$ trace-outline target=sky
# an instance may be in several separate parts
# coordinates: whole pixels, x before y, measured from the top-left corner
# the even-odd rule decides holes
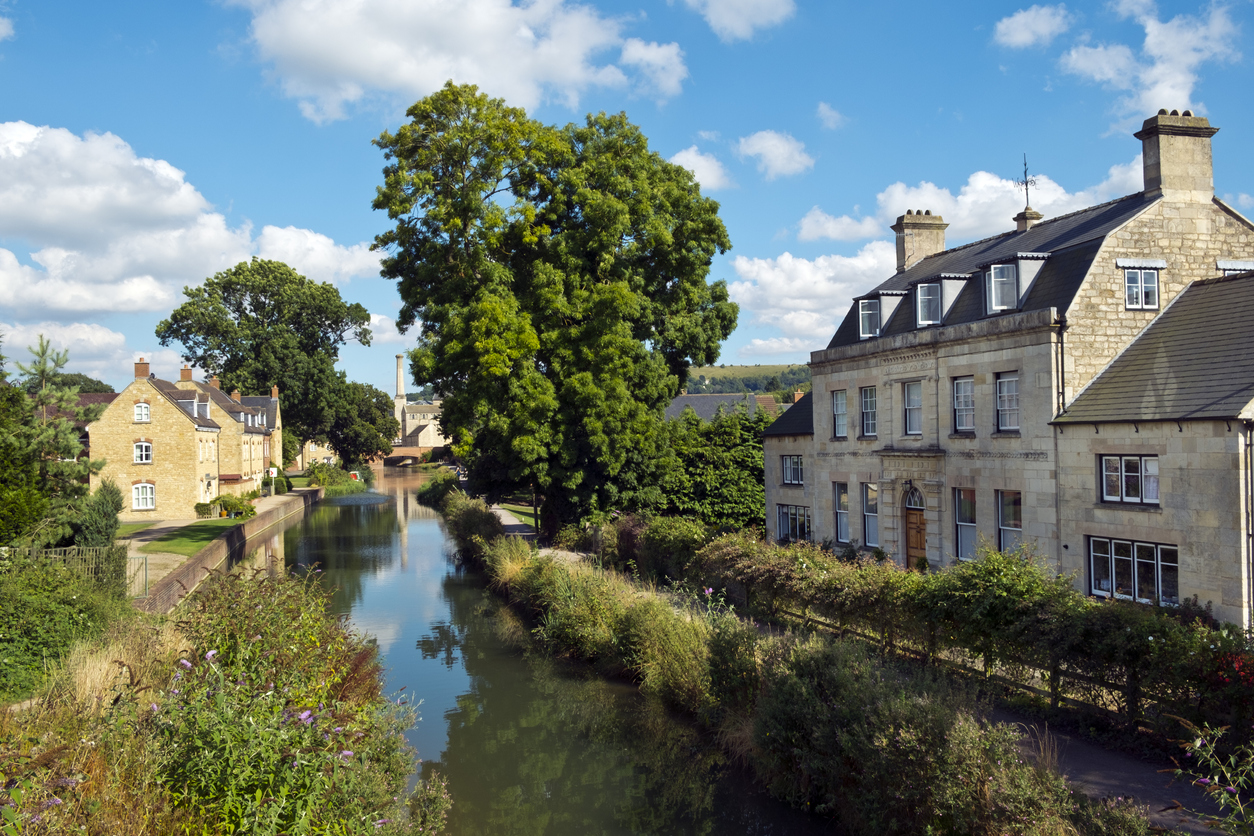
[[[710,280],[725,280],[740,307],[739,326],[722,347],[722,364],[800,363],[827,343],[853,298],[894,273],[893,219],[910,208],[944,215],[950,247],[1009,230],[1025,199],[1015,184],[1027,155],[1034,207],[1048,218],[1143,189],[1139,143],[1131,134],[1160,108],[1192,110],[1222,129],[1213,141],[1216,193],[1248,217],[1254,214],[1250,43],[1253,2],[1064,4],[895,2],[853,3],[824,0],[189,0],[108,4],[69,0],[0,0],[0,333],[11,367],[42,334],[70,352],[69,367],[123,387],[140,355],[164,378],[178,374],[178,346],[161,347],[153,332],[192,285],[253,256],[281,260],[371,311],[373,344],[345,346],[339,362],[350,378],[395,391],[395,355],[416,343],[394,327],[400,301],[395,284],[380,277],[372,240],[389,227],[386,215],[370,208],[385,160],[370,140],[404,123],[406,107],[451,80],[473,84],[548,123],[563,125],[593,112],[626,112],[658,154],[693,171],[704,193],[717,200],[734,247],[711,265]]]

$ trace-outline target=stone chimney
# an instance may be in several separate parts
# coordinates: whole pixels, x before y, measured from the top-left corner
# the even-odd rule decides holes
[[[896,233],[897,272],[901,273],[921,260],[945,249],[945,230],[948,226],[939,215],[932,215],[930,211],[908,210],[906,214],[897,218],[896,223],[889,228]]]
[[[1146,196],[1152,198],[1161,196],[1170,200],[1194,202],[1210,202],[1214,196],[1211,138],[1220,129],[1211,127],[1206,118],[1196,116],[1189,110],[1181,112],[1162,109],[1157,115],[1144,121],[1142,130],[1133,135],[1143,142],[1144,191]]]
[[[279,399],[279,389],[277,385],[273,385],[271,391],[271,398],[275,400]]]
[[[241,400],[241,394],[240,390],[236,389],[230,393],[231,400],[232,400],[240,404]]]
[[[209,380],[209,385],[216,389],[220,389],[220,384],[219,379],[216,374]]]
[[[137,379],[144,378],[148,378],[150,374],[150,365],[142,356],[138,361],[134,363],[134,377]]]
[[[1021,232],[1030,229],[1045,217],[1030,206],[1026,206],[1024,210],[1012,218],[1016,224],[1016,231]]]
[[[193,371],[189,365],[185,364],[180,371],[180,381],[184,382],[193,381]]]

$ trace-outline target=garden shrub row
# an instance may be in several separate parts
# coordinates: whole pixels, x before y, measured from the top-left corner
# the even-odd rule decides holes
[[[1009,728],[979,722],[970,690],[941,680],[933,670],[873,654],[864,643],[814,635],[764,635],[723,605],[709,587],[690,595],[660,593],[615,571],[536,552],[522,539],[501,537],[483,503],[453,492],[443,503],[449,529],[465,557],[483,566],[493,586],[530,617],[536,638],[554,652],[587,661],[609,675],[625,675],[637,681],[642,689],[709,728],[730,752],[751,764],[775,795],[841,823],[844,832],[886,834],[1148,834],[1144,813],[1128,802],[1094,804],[1072,794],[1055,771],[1026,764],[1017,748],[1017,734]],[[693,568],[706,534],[686,525],[616,525],[615,549],[634,541],[660,565]]]

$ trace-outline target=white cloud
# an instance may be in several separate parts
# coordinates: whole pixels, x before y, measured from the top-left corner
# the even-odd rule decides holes
[[[12,20],[4,17],[0,17],[0,41],[1,41],[13,38],[15,34],[14,26]]]
[[[846,117],[825,102],[819,102],[817,109],[817,117],[826,129],[831,130],[836,130],[843,126],[847,121]]]
[[[745,358],[751,358],[768,356],[805,354],[825,347],[825,340],[804,338],[775,337],[766,339],[756,338],[752,339],[737,351],[738,356]]]
[[[439,89],[448,79],[478,85],[490,94],[528,108],[550,100],[574,107],[585,90],[629,85],[624,68],[602,60],[602,54],[621,47],[624,66],[636,69],[661,96],[676,95],[687,72],[677,44],[659,45],[623,39],[621,19],[606,17],[591,6],[555,0],[232,0],[252,11],[252,37],[262,58],[271,63],[285,93],[298,100],[305,116],[318,123],[344,118],[347,107],[380,95],[410,101]]]
[[[1054,38],[1068,30],[1071,24],[1071,17],[1063,3],[1055,6],[1045,5],[1034,5],[1026,9],[1022,9],[996,23],[994,31],[994,41],[1000,45],[1012,48],[1024,48],[1036,46],[1047,46]]]
[[[703,140],[708,141],[718,141],[720,138],[720,132],[716,131],[698,131],[698,137]]]
[[[757,168],[770,180],[783,176],[795,175],[813,167],[815,160],[806,153],[804,144],[788,134],[769,130],[764,130],[740,139],[738,145],[738,152],[741,157],[753,157],[757,159]]]
[[[866,217],[855,219],[848,216],[834,217],[824,212],[816,205],[801,219],[798,240],[809,241],[825,238],[835,240],[849,241],[875,237],[884,233],[886,227],[874,217]]]
[[[711,191],[727,188],[734,185],[733,181],[723,165],[714,155],[701,153],[695,144],[673,155],[669,161],[691,171],[704,191]]]
[[[776,25],[791,17],[795,10],[794,0],[684,0],[689,7],[699,12],[722,41],[728,42],[750,39],[757,29]]]
[[[1202,16],[1179,15],[1167,21],[1160,20],[1155,4],[1147,0],[1125,0],[1114,7],[1122,16],[1132,18],[1146,31],[1139,58],[1130,47],[1122,44],[1078,45],[1062,56],[1061,66],[1066,71],[1128,93],[1117,102],[1118,115],[1127,120],[1135,120],[1155,114],[1161,108],[1202,110],[1202,104],[1193,100],[1199,68],[1208,61],[1232,61],[1241,57],[1234,44],[1239,29],[1223,6],[1211,5]]]
[[[943,216],[948,225],[947,238],[952,241],[977,239],[997,234],[1012,228],[1013,218],[1023,207],[1023,191],[1011,180],[980,170],[972,174],[957,195],[927,180],[913,186],[900,182],[891,184],[877,195],[877,210],[874,217],[830,216],[815,206],[800,221],[800,240],[832,239],[853,240],[879,235],[908,209],[927,210]],[[1141,160],[1139,154],[1132,162],[1111,167],[1105,180],[1095,186],[1071,193],[1044,174],[1035,174],[1036,185],[1031,192],[1031,204],[1048,219],[1142,190],[1143,184]]]
[[[1254,208],[1254,196],[1244,193],[1238,195],[1236,201],[1238,206],[1244,209],[1249,209]]]
[[[682,91],[682,82],[690,75],[683,59],[684,55],[677,43],[661,44],[654,42],[645,42],[636,38],[630,38],[624,43],[620,59],[623,65],[637,68],[648,83],[647,87],[656,92],[663,98],[678,96]]]
[[[372,334],[371,344],[398,344],[411,343],[415,341],[417,332],[416,327],[407,334],[400,333],[393,318],[382,314],[370,314],[370,326]]]
[[[895,246],[887,241],[868,242],[854,257],[830,255],[809,260],[786,253],[771,259],[736,257],[731,264],[740,279],[729,285],[730,296],[752,315],[754,324],[776,326],[795,340],[809,338],[826,343],[844,315],[851,299],[877,285],[895,271]],[[782,342],[771,340],[772,345],[783,346]]]
[[[249,224],[231,227],[174,165],[162,160],[138,157],[127,143],[111,133],[76,135],[67,130],[13,122],[0,124],[0,238],[27,244],[27,259],[8,249],[0,249],[0,307],[46,316],[91,311],[147,311],[169,309],[184,285],[192,285],[255,254],[286,260],[315,279],[336,281],[377,273],[378,260],[363,243],[344,248],[319,233],[293,228],[266,227],[255,241]]]
[[[176,379],[182,363],[180,355],[176,351],[157,347],[155,338],[150,337],[152,348],[135,350],[128,347],[126,335],[97,324],[77,322],[68,324],[49,321],[28,323],[0,323],[0,333],[3,337],[3,350],[8,360],[10,374],[16,372],[15,362],[28,363],[30,358],[27,348],[38,344],[39,335],[45,336],[56,350],[68,350],[69,356],[66,371],[83,373],[118,386],[133,378],[133,363],[142,357],[150,363],[152,372],[165,379]]]

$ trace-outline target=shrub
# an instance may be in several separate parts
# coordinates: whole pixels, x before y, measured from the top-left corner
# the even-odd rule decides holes
[[[625,649],[625,660],[636,673],[645,692],[659,697],[675,708],[698,715],[709,711],[714,705],[711,690],[709,647],[710,628],[704,619],[679,612],[657,597],[645,597],[628,606],[622,620],[621,641]]]
[[[443,505],[444,513],[448,529],[463,556],[480,562],[486,553],[488,544],[505,533],[499,519],[482,500],[473,500],[457,492],[448,494]]]
[[[366,492],[368,489],[364,482],[349,479],[351,480],[329,485],[324,488],[324,498],[333,498]]]
[[[418,501],[429,506],[438,508],[442,506],[446,497],[451,493],[458,490],[459,480],[454,472],[447,470],[440,470],[431,479],[420,486],[416,493]]]
[[[198,519],[203,519],[211,517],[213,507],[211,503],[194,503],[194,511]]]
[[[679,517],[658,517],[649,521],[642,535],[639,562],[641,573],[646,576],[665,577],[674,580],[690,580],[698,551],[708,542],[709,536],[705,525],[698,521]]]
[[[228,514],[245,519],[255,516],[256,508],[251,503],[231,494],[221,494],[210,501],[210,505],[215,505]]]
[[[82,517],[75,526],[74,544],[78,546],[92,548],[107,547],[113,544],[119,525],[118,515],[124,506],[121,491],[112,480],[107,479],[102,481],[96,492],[85,502]]]

